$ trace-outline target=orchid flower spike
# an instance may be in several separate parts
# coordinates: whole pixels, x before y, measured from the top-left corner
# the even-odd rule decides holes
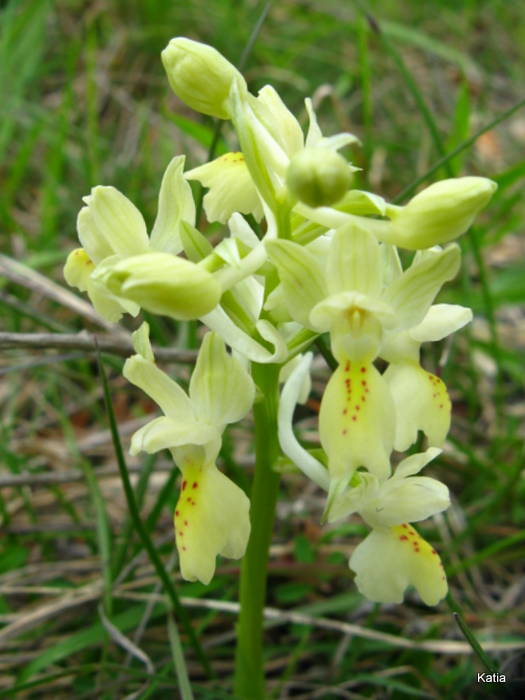
[[[143,390],[160,406],[164,415],[151,421],[137,431],[132,437],[130,453],[135,454],[141,451],[154,453],[162,449],[170,449],[176,463],[182,472],[182,483],[174,520],[182,576],[188,580],[199,580],[207,585],[214,574],[217,554],[236,559],[243,557],[250,531],[249,500],[241,489],[217,469],[215,462],[221,446],[223,432],[226,424],[236,422],[246,415],[253,403],[256,389],[250,376],[237,360],[227,354],[223,341],[214,333],[207,333],[202,343],[190,383],[188,394],[173,380],[156,366],[148,335],[148,327],[145,322],[133,336],[136,354],[125,362],[123,374],[129,381]]]
[[[171,161],[164,175],[160,191],[157,217],[149,238],[143,217],[134,204],[114,187],[98,186],[93,188],[78,216],[77,223],[78,235],[83,247],[71,252],[66,262],[63,275],[69,284],[87,292],[96,310],[107,320],[118,321],[124,312],[137,316],[140,308],[180,319],[194,319],[212,310],[220,299],[221,287],[212,274],[202,267],[177,256],[182,250],[181,229],[184,223],[194,223],[195,207],[190,188],[183,176],[184,156],[178,156]]]

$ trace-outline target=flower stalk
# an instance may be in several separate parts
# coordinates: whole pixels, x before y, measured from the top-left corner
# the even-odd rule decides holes
[[[256,463],[251,493],[251,534],[241,568],[240,591],[240,615],[237,628],[237,644],[235,664],[235,697],[262,700],[265,696],[262,634],[263,614],[267,585],[267,566],[280,476],[273,468],[279,449],[277,437],[278,382],[279,364],[253,364],[252,375],[263,399],[256,402],[254,407]]]

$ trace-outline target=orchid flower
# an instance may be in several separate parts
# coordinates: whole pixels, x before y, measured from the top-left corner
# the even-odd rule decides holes
[[[372,601],[387,603],[401,603],[406,586],[412,585],[416,588],[422,600],[428,605],[436,605],[447,593],[447,583],[442,564],[436,550],[421,537],[410,523],[425,519],[446,509],[450,503],[447,486],[432,478],[413,476],[441,451],[430,447],[425,453],[415,454],[401,461],[391,478],[380,484],[374,475],[357,472],[352,480],[357,484],[342,497],[334,516],[357,511],[373,530],[355,549],[350,559],[349,566],[356,574],[356,584],[361,593]]]
[[[172,159],[164,175],[160,191],[157,217],[149,239],[143,217],[134,204],[114,187],[97,185],[85,199],[86,206],[81,209],[77,221],[78,236],[83,247],[71,252],[66,262],[64,273],[67,282],[87,293],[97,311],[107,320],[118,321],[124,312],[137,316],[140,307],[179,319],[194,319],[213,309],[220,299],[221,288],[218,282],[206,269],[177,256],[182,250],[180,231],[183,222],[192,223],[195,217],[195,207],[189,186],[182,176],[184,155]]]
[[[292,318],[317,333],[330,331],[332,350],[339,364],[324,392],[319,418],[320,441],[328,456],[328,466],[334,489],[338,489],[337,482],[347,480],[355,469],[362,466],[373,472],[380,478],[386,478],[390,472],[390,456],[395,440],[395,407],[388,384],[372,363],[380,351],[383,335],[388,330],[400,330],[413,327],[423,319],[442,284],[456,274],[459,264],[459,248],[454,244],[443,250],[434,249],[416,259],[410,267],[394,279],[385,263],[385,251],[372,234],[360,228],[346,226],[337,230],[331,239],[324,264],[309,248],[289,241],[273,240],[266,243],[270,259],[278,269],[283,291],[283,302]]]
[[[182,575],[187,580],[199,580],[207,585],[214,574],[217,554],[236,559],[243,557],[250,531],[249,500],[241,489],[217,469],[215,462],[221,446],[222,436],[226,424],[238,421],[251,409],[256,389],[250,376],[237,360],[227,354],[223,341],[214,333],[207,333],[202,343],[190,383],[188,394],[173,380],[155,365],[146,323],[133,336],[136,354],[126,361],[123,373],[126,378],[145,392],[160,406],[164,415],[151,421],[137,431],[132,437],[130,453],[135,454],[141,451],[154,453],[162,449],[170,449],[176,463],[182,472],[182,485],[174,517],[176,538]]]
[[[419,363],[420,345],[424,342],[438,341],[446,337],[470,322],[472,318],[472,311],[468,308],[458,305],[438,304],[430,307],[422,322],[409,329],[385,334],[380,352],[381,357],[388,361],[389,365],[383,376],[389,387],[393,398],[396,412],[396,432],[394,442],[394,448],[399,451],[404,451],[416,441],[419,429],[425,433],[431,446],[441,447],[449,431],[451,418],[451,402],[445,385],[441,378],[423,369]]]

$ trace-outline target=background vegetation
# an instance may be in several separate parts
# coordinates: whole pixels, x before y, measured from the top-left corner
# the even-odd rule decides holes
[[[166,457],[128,459],[136,496],[148,531],[185,605],[215,675],[210,678],[203,670],[183,628],[178,632],[158,578],[128,515],[96,357],[90,349],[14,346],[5,333],[72,333],[87,328],[105,333],[64,285],[61,272],[66,255],[76,245],[75,220],[82,198],[96,184],[113,184],[133,200],[151,223],[161,176],[172,155],[185,152],[190,166],[206,160],[215,125],[187,110],[169,90],[158,54],[173,35],[186,35],[212,44],[238,64],[265,4],[252,1],[42,0],[1,3],[0,20],[0,237],[0,341],[1,461],[0,484],[0,696],[8,698],[188,698],[188,674],[196,698],[231,698],[238,564],[223,560],[210,587],[179,580],[170,518],[178,492],[176,475]],[[476,228],[463,239],[464,274],[441,298],[473,306],[476,321],[450,344],[424,358],[429,369],[440,368],[454,401],[453,429],[443,455],[431,471],[449,485],[455,497],[450,511],[425,526],[424,533],[439,547],[449,576],[452,598],[431,610],[410,594],[404,606],[375,606],[357,594],[346,560],[365,528],[356,521],[320,528],[321,495],[298,474],[284,475],[272,550],[265,646],[269,687],[275,698],[441,698],[518,697],[523,669],[525,590],[524,578],[523,377],[525,276],[522,190],[525,173],[525,112],[522,100],[525,25],[520,4],[501,0],[448,0],[348,2],[337,0],[284,0],[271,4],[243,70],[253,92],[269,81],[304,120],[304,96],[312,95],[325,131],[353,130],[363,143],[351,156],[363,169],[358,185],[403,202],[419,183],[453,175],[478,174],[496,179],[500,189]],[[120,377],[122,359],[115,350],[102,356],[124,451],[130,435],[156,408]],[[250,420],[230,431],[222,452],[223,467],[242,484],[249,485],[252,442]],[[197,346],[196,326],[151,319],[156,345],[192,350]],[[300,418],[304,438],[315,441],[315,413],[328,370],[319,362],[312,400]],[[451,614],[456,608],[487,651],[485,659],[477,657]],[[475,684],[484,664],[507,675],[506,687]],[[188,376],[187,364],[172,361],[168,368],[182,381]],[[227,127],[218,143],[218,151],[235,146]]]

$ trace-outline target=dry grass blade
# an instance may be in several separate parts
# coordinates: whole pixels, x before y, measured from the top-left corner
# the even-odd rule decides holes
[[[98,346],[100,351],[117,355],[123,357],[129,357],[134,351],[130,336],[123,331],[120,335],[105,336],[89,333],[85,330],[76,334],[58,333],[10,333],[0,332],[0,349],[15,349],[19,348],[34,349],[56,349],[83,350],[95,353],[95,342]],[[154,352],[157,359],[169,362],[192,363],[196,360],[196,351],[158,347],[154,347]]]
[[[102,581],[96,581],[63,596],[59,599],[47,604],[40,606],[27,614],[22,615],[16,620],[0,631],[0,649],[9,640],[17,636],[70,609],[98,599],[102,592]]]
[[[141,649],[121,632],[109,619],[104,612],[100,604],[98,610],[100,618],[104,627],[113,641],[128,652],[132,656],[136,658],[144,664],[149,675],[155,675],[155,668],[149,656]],[[142,694],[149,685],[149,680],[141,688],[132,694],[126,696],[126,700],[134,700],[142,696]]]
[[[32,269],[4,255],[0,255],[0,273],[11,281],[34,291],[67,307],[76,313],[106,330],[121,334],[122,332],[116,325],[105,320],[97,313],[89,303],[81,299],[73,293]]]

